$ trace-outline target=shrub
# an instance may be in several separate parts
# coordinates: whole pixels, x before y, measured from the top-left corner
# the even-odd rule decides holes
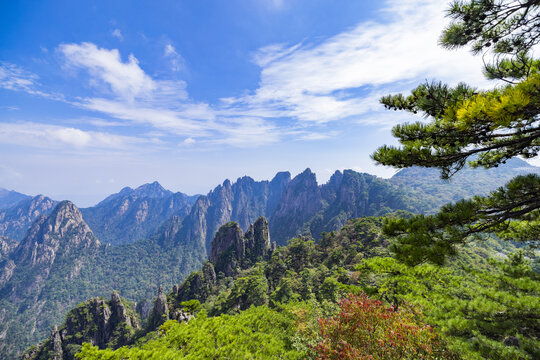
[[[458,357],[448,351],[438,334],[428,325],[422,323],[421,313],[413,307],[404,303],[399,309],[392,306],[386,306],[380,301],[371,299],[365,294],[355,295],[351,294],[339,302],[340,312],[336,316],[319,320],[322,340],[314,346],[317,359],[337,359],[341,360],[352,359],[453,359]]]

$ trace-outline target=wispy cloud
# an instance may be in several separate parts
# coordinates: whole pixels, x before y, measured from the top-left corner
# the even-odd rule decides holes
[[[186,81],[163,79],[148,74],[133,54],[123,58],[118,49],[106,49],[89,42],[62,44],[57,49],[65,61],[66,66],[79,70],[93,87],[94,95],[83,98],[72,98],[69,102],[77,107],[97,113],[104,119],[90,124],[101,128],[109,125],[132,124],[144,127],[142,138],[148,138],[148,132],[159,132],[158,138],[175,137],[173,142],[200,146],[222,144],[239,147],[264,145],[279,142],[285,139],[315,141],[337,136],[336,129],[328,130],[331,122],[345,122],[379,126],[386,128],[403,118],[390,115],[379,105],[378,100],[384,94],[407,90],[424,80],[438,79],[452,83],[464,80],[481,86],[486,83],[481,74],[481,59],[472,57],[467,51],[447,51],[438,47],[438,37],[445,23],[444,12],[446,4],[438,0],[388,0],[380,18],[385,20],[363,22],[337,35],[315,42],[308,39],[298,44],[268,44],[254,53],[251,60],[260,67],[260,80],[257,88],[235,97],[224,98],[216,104],[198,102],[189,97]],[[0,87],[50,97],[47,93],[41,91],[37,76],[26,72],[14,65],[2,63],[0,67]],[[74,141],[73,145],[87,146],[88,136],[101,137],[103,146],[107,146],[104,133],[81,133],[71,130],[49,129],[60,142]],[[169,60],[174,73],[183,69],[184,61],[171,42],[163,47],[163,57]],[[278,7],[283,6],[283,1],[274,1],[267,4]]]
[[[109,85],[114,94],[125,99],[132,100],[137,97],[147,97],[156,86],[153,80],[139,67],[137,59],[130,53],[127,62],[122,62],[119,51],[115,49],[110,50],[99,48],[94,43],[84,43],[80,44],[61,44],[58,49],[65,57],[67,65],[87,69],[94,78]]]
[[[146,141],[133,137],[116,135],[102,132],[90,131],[84,131],[77,128],[26,122],[22,123],[0,123],[0,143],[19,145],[24,144],[27,146],[45,148],[62,148],[83,149],[90,148],[113,149],[119,150],[126,149]]]
[[[100,48],[91,43],[63,44],[58,49],[65,57],[67,65],[87,70],[93,83],[100,83],[112,92],[113,97],[88,97],[74,102],[75,106],[101,113],[113,118],[141,125],[146,125],[173,135],[191,138],[201,144],[228,144],[234,146],[255,146],[279,141],[281,131],[266,120],[228,114],[220,114],[220,110],[205,103],[197,103],[189,98],[184,81],[163,80],[155,79],[145,73],[134,56],[130,55],[127,62],[122,61],[119,51]],[[168,44],[164,49],[164,56],[172,58],[179,56],[172,45]]]
[[[164,52],[164,56],[169,59],[170,64],[171,68],[172,71],[177,72],[181,71],[184,66],[185,61],[184,60],[182,56],[177,52],[173,45],[169,43],[165,45]]]
[[[374,110],[378,106],[378,94],[409,89],[412,82],[435,78],[454,83],[465,80],[478,84],[485,84],[481,71],[481,58],[473,59],[466,50],[451,52],[438,47],[438,37],[446,21],[444,17],[445,2],[437,0],[391,0],[384,11],[385,22],[379,21],[362,22],[353,28],[316,44],[307,42],[293,45],[276,44],[263,47],[253,55],[253,61],[261,67],[261,78],[259,87],[251,93],[242,97],[222,99],[231,111],[237,114],[245,112],[253,116],[287,116],[302,122],[323,123],[361,115]]]
[[[123,40],[123,36],[120,30],[116,28],[117,29],[114,29],[111,33],[111,35],[121,41]]]
[[[41,85],[38,80],[40,78],[35,74],[29,72],[16,65],[5,62],[0,62],[0,88],[15,91],[22,91],[32,95],[58,100],[64,100],[62,95],[54,93],[50,93],[40,90]]]

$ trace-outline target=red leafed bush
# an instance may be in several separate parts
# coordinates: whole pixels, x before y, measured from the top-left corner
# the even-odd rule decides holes
[[[340,302],[340,312],[337,316],[325,319],[319,319],[320,328],[322,339],[314,348],[317,359],[337,359],[341,360],[354,359],[454,359],[457,357],[446,350],[439,337],[430,326],[422,323],[421,314],[411,306],[406,304],[400,306],[397,310],[393,307],[385,306],[382,302],[369,298],[366,294],[356,295],[350,294],[347,298],[343,298]]]

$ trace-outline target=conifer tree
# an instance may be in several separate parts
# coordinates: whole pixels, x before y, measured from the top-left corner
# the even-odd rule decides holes
[[[453,87],[437,82],[421,84],[407,96],[401,94],[385,96],[380,101],[386,108],[422,114],[431,121],[397,125],[392,132],[403,146],[382,146],[371,156],[379,163],[400,168],[416,166],[440,168],[442,179],[447,179],[465,166],[490,168],[496,167],[517,156],[527,159],[537,157],[540,148],[540,60],[533,57],[532,50],[540,41],[540,0],[471,0],[453,2],[447,13],[452,20],[441,36],[440,45],[449,49],[470,45],[473,53],[493,58],[491,62],[485,63],[484,73],[488,79],[499,80],[499,85],[489,91],[480,91],[464,83]],[[456,245],[463,243],[472,236],[486,232],[494,232],[503,238],[526,242],[530,246],[537,247],[540,236],[540,177],[536,175],[518,176],[489,196],[473,198],[444,206],[437,215],[390,220],[385,227],[385,233],[398,238],[394,248],[397,257],[411,264],[429,261],[442,264],[447,256],[456,252]]]

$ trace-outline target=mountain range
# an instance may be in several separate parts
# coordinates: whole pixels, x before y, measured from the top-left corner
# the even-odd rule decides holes
[[[69,308],[84,300],[96,296],[108,296],[115,289],[129,301],[137,301],[140,313],[147,314],[159,287],[169,287],[179,282],[201,266],[211,253],[211,244],[219,227],[232,221],[238,223],[239,231],[253,231],[251,226],[262,216],[267,218],[269,232],[277,245],[285,245],[289,239],[301,234],[320,238],[322,233],[341,229],[350,218],[382,215],[398,210],[423,213],[435,211],[447,198],[456,199],[484,193],[504,184],[508,179],[522,172],[538,172],[539,170],[518,159],[486,175],[482,170],[468,169],[465,176],[449,183],[440,180],[436,171],[412,168],[402,170],[388,180],[350,170],[336,171],[326,184],[319,185],[310,168],[292,178],[289,172],[279,172],[271,181],[256,181],[246,175],[233,183],[227,179],[206,195],[190,196],[165,190],[156,182],[133,189],[127,188],[106,198],[94,207],[79,209],[69,201],[56,202],[44,196],[26,197],[0,211],[0,334],[0,358],[12,358],[29,345],[43,339],[54,324],[60,324]],[[480,186],[475,182],[482,178]]]

